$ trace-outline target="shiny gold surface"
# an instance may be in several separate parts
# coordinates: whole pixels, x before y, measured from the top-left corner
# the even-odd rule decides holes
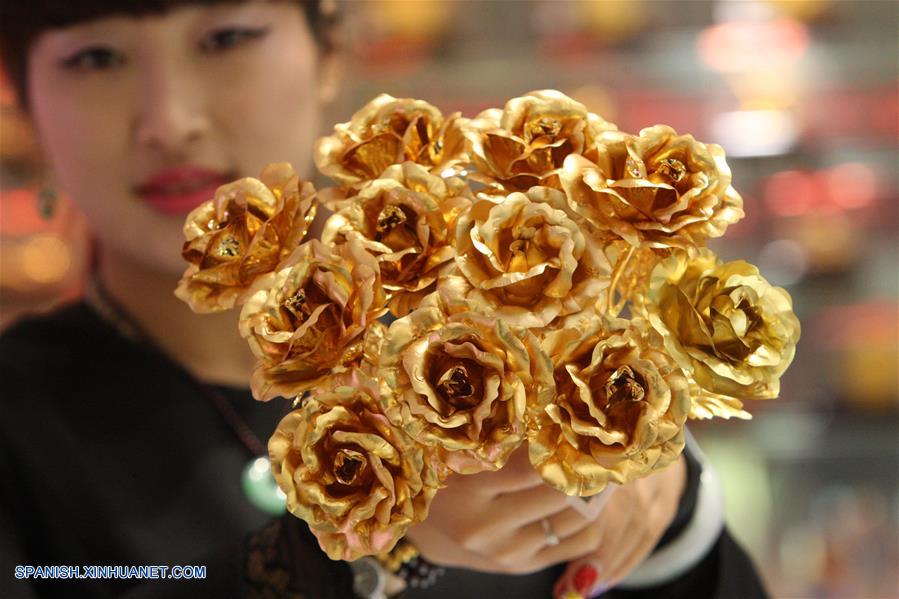
[[[559,187],[558,175],[567,156],[580,153],[591,159],[596,159],[596,140],[602,132],[618,129],[615,125],[588,111],[585,106],[555,90],[539,90],[511,100],[501,109],[488,109],[467,124],[465,133],[470,157],[477,170],[472,178],[483,182],[492,188],[508,191],[525,191],[536,185]]]
[[[326,553],[333,559],[355,560],[361,556],[389,552],[410,525],[425,519],[431,501],[440,484],[436,471],[429,462],[429,450],[411,440],[401,429],[391,425],[380,411],[378,382],[354,369],[345,376],[329,380],[303,406],[284,417],[269,441],[268,449],[276,481],[287,496],[288,511],[307,522]]]
[[[740,402],[777,396],[780,378],[793,357],[800,329],[788,293],[769,284],[753,265],[740,261],[723,263],[704,245],[744,215],[722,149],[660,124],[629,135],[559,92],[546,90],[524,95],[471,120],[443,115],[426,101],[379,96],[315,145],[316,166],[340,185],[320,191],[316,198],[331,211],[320,239],[299,244],[314,211],[311,186],[301,186],[287,165],[269,167],[262,180],[244,179],[227,186],[187,219],[185,256],[192,264],[177,293],[196,308],[217,309],[243,302],[239,329],[259,360],[250,384],[257,399],[294,398],[294,411],[283,420],[269,444],[273,467],[291,512],[307,521],[328,554],[336,560],[386,554],[412,523],[425,518],[430,500],[445,476],[501,469],[514,450],[527,442],[530,462],[548,484],[569,495],[594,496],[610,483],[625,484],[674,463],[683,449],[686,418],[748,417]],[[388,328],[377,320],[389,312],[397,318]]]
[[[196,312],[209,312],[229,309],[243,302],[249,287],[257,277],[272,271],[290,254],[305,235],[315,215],[315,191],[311,183],[301,181],[288,163],[268,165],[259,178],[244,178],[220,187],[213,198],[193,210],[184,223],[185,242],[182,251],[183,257],[189,264],[175,292],[178,297],[184,301]]]
[[[353,239],[333,250],[316,240],[312,240],[298,247],[282,264],[279,270],[262,277],[252,286],[240,315],[240,332],[258,359],[251,381],[254,396],[261,401],[277,396],[292,397],[315,387],[334,370],[338,372],[360,359],[364,350],[365,336],[381,334],[373,324],[385,311],[385,295],[381,286],[377,260]]]
[[[327,245],[352,237],[356,239],[379,260],[382,282],[390,297],[390,311],[397,316],[405,315],[436,287],[436,281],[441,271],[455,256],[452,237],[458,217],[467,210],[473,198],[463,179],[437,177],[420,165],[408,162],[388,167],[379,178],[364,185],[358,193],[328,204],[335,212],[327,221],[322,238]]]
[[[514,192],[506,196],[481,196],[459,220],[455,233],[456,270],[449,272],[438,285],[443,300],[453,308],[460,304],[469,310],[482,312],[503,319],[511,325],[529,328],[548,326],[557,318],[591,307],[608,287],[611,268],[599,245],[582,226],[581,219],[568,209],[563,192],[547,187],[533,187],[526,193]]]
[[[566,158],[560,177],[572,209],[586,218],[598,228],[612,232],[632,245],[658,248],[677,247],[683,248],[704,244],[706,239],[723,235],[727,227],[743,218],[742,199],[731,185],[731,172],[720,146],[698,142],[691,135],[679,135],[670,127],[659,125],[642,130],[637,136],[617,131],[602,133],[597,142],[596,161],[580,154]]]
[[[356,185],[379,178],[388,167],[407,161],[417,163],[438,174],[466,160],[462,126],[465,121],[456,113],[445,118],[437,108],[422,100],[398,99],[386,94],[381,94],[352,116],[351,122],[336,124],[333,135],[319,139],[315,145],[314,157],[316,165],[323,174],[343,185]]]
[[[419,442],[439,447],[449,468],[461,474],[500,469],[509,456],[524,440],[529,411],[538,411],[552,399],[553,390],[550,360],[542,351],[536,337],[526,330],[510,328],[503,320],[474,313],[445,314],[433,294],[416,310],[390,325],[382,354],[382,377],[392,393],[383,395],[387,416]]]
[[[664,350],[661,341],[644,321],[595,317],[586,322],[576,318],[544,338],[544,348],[552,358],[555,370],[556,394],[529,433],[529,450],[531,462],[549,485],[570,495],[588,496],[598,493],[610,482],[622,484],[646,475],[675,461],[684,446],[683,426],[690,410],[690,395],[686,377]]]
[[[745,418],[749,415],[741,409],[743,399],[770,399],[778,396],[781,376],[793,359],[800,332],[800,325],[793,311],[791,297],[783,289],[771,286],[759,273],[756,267],[743,261],[723,263],[710,250],[700,249],[692,257],[684,252],[677,252],[655,267],[645,298],[644,308],[653,327],[664,338],[665,348],[691,378],[694,385],[694,405],[691,416],[703,418],[736,416]]]

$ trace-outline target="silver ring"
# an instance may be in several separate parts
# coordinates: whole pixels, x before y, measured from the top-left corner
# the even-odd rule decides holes
[[[559,545],[560,541],[559,537],[553,531],[550,523],[548,518],[541,519],[541,526],[542,526],[547,546],[555,546]]]

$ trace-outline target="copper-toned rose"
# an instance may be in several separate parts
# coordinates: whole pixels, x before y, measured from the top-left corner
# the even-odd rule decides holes
[[[344,185],[354,185],[379,178],[387,167],[407,161],[415,162],[439,174],[466,160],[462,128],[464,121],[457,112],[445,118],[437,108],[424,101],[411,99],[398,99],[386,94],[381,94],[356,113],[349,122],[335,125],[335,134],[316,141],[314,158],[316,165],[323,174]]]
[[[328,207],[337,211],[327,222],[322,238],[327,245],[351,236],[356,238],[379,260],[382,283],[391,296],[390,309],[397,316],[404,316],[434,289],[439,271],[456,256],[452,241],[454,227],[459,216],[471,203],[471,194],[466,184],[459,178],[442,178],[431,174],[422,166],[408,162],[389,167],[380,178],[365,185],[358,193],[342,201],[334,202]]]
[[[349,376],[307,400],[301,408],[290,413],[280,422],[268,445],[273,473],[281,489],[286,493],[289,512],[307,522],[328,556],[335,560],[348,560],[389,551],[412,524],[422,521],[427,515],[430,503],[440,484],[430,450],[413,442],[400,428],[394,427],[380,411],[378,382],[354,370]]]
[[[439,447],[449,468],[462,474],[501,468],[512,452],[524,440],[528,410],[539,410],[551,400],[553,392],[551,364],[533,334],[525,330],[510,329],[502,320],[473,313],[460,313],[447,317],[431,295],[423,306],[390,325],[382,356],[383,377],[393,396],[386,396],[385,411],[394,423],[403,426],[418,442]]]
[[[611,481],[624,484],[676,461],[684,445],[683,427],[690,408],[688,381],[673,360],[652,339],[644,323],[595,317],[588,321],[577,318],[568,326],[547,335],[543,345],[555,363],[556,396],[528,435],[531,462],[548,484],[570,495],[588,496],[599,492]]]
[[[604,131],[615,130],[616,126],[587,111],[584,105],[555,90],[533,91],[509,101],[502,111],[493,108],[483,112],[469,123],[466,133],[470,156],[478,171],[475,177],[493,187],[509,191],[524,191],[537,184],[558,187],[558,174],[566,157],[571,154],[582,154],[592,159],[596,157],[595,140]]]
[[[275,269],[280,261],[290,254],[304,236],[315,215],[314,188],[310,183],[302,182],[288,163],[269,165],[262,173],[260,179],[244,178],[220,187],[212,200],[203,203],[189,214],[184,225],[185,241],[181,255],[190,263],[174,293],[196,312],[210,312],[229,309],[242,302],[249,287],[256,278]]]
[[[691,135],[678,135],[670,126],[659,125],[642,130],[637,136],[616,132],[603,133],[597,144],[597,157],[571,156],[566,159],[560,179],[573,209],[600,228],[609,230],[632,244],[658,248],[702,245],[708,238],[721,236],[727,227],[743,217],[742,200],[731,185],[731,173],[720,145],[698,143]]]
[[[653,272],[644,307],[653,326],[664,339],[665,347],[702,390],[695,401],[692,417],[744,416],[739,399],[769,399],[779,395],[779,378],[793,359],[800,332],[800,325],[792,310],[791,298],[785,290],[770,285],[760,274],[756,267],[743,261],[723,263],[709,250],[701,249],[691,259],[687,253],[678,252],[659,264]]]
[[[241,313],[240,331],[259,360],[251,381],[254,397],[263,401],[279,395],[289,397],[313,388],[332,372],[339,372],[358,360],[365,349],[364,334],[384,312],[385,297],[380,282],[377,260],[363,249],[359,243],[351,240],[334,250],[314,239],[301,246],[286,259],[279,270],[259,279],[253,286]]]
[[[483,311],[515,326],[542,327],[549,325],[555,318],[591,307],[608,287],[610,268],[605,256],[590,234],[585,232],[567,206],[563,192],[545,187],[534,187],[526,193],[514,192],[507,196],[481,196],[459,220],[456,230],[456,264],[461,276],[447,276],[438,283],[440,293],[451,307],[463,298],[470,310]]]

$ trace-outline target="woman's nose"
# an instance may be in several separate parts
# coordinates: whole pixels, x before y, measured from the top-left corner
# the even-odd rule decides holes
[[[198,78],[191,78],[182,65],[170,64],[168,65],[155,65],[145,70],[142,83],[138,88],[137,109],[135,117],[135,133],[138,144],[149,147],[170,155],[180,155],[186,153],[191,145],[205,136],[208,130],[208,122],[205,110],[203,94],[197,88]]]

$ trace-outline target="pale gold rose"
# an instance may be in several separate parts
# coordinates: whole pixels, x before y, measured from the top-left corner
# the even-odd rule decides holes
[[[605,132],[597,141],[597,157],[571,156],[566,159],[560,178],[572,208],[600,229],[610,230],[633,245],[658,248],[677,247],[682,248],[704,244],[707,239],[723,235],[727,227],[743,218],[742,199],[731,185],[731,173],[720,145],[698,143],[691,135],[678,135],[670,126],[658,125],[643,130],[636,136],[618,132]]]
[[[286,495],[288,511],[307,522],[328,557],[335,560],[353,560],[390,551],[411,525],[425,519],[432,499],[441,484],[431,450],[414,442],[400,428],[393,426],[380,411],[378,382],[355,370],[304,401],[303,406],[284,417],[269,441],[268,448],[275,480]]]
[[[588,320],[572,317],[570,325],[547,335],[544,341],[544,350],[554,358],[556,397],[545,409],[529,433],[529,454],[532,464],[548,484],[570,495],[588,496],[598,493],[610,482],[627,483],[673,463],[684,447],[684,424],[690,409],[690,397],[687,379],[644,323],[595,316]]]
[[[387,416],[419,442],[440,448],[443,460],[452,471],[464,474],[500,469],[525,437],[529,410],[539,410],[552,399],[553,390],[550,359],[541,351],[538,339],[529,331],[509,328],[502,320],[474,313],[460,313],[447,317],[432,294],[418,310],[390,324],[384,345],[381,364],[383,380],[392,393],[382,395]]]
[[[566,157],[572,154],[580,154],[596,159],[595,139],[604,131],[615,130],[617,126],[588,111],[584,105],[555,90],[540,90],[510,100],[502,110],[492,109],[483,112],[467,124],[465,133],[470,157],[477,170],[473,177],[493,187],[508,191],[524,191],[536,185],[559,187],[558,176]]]
[[[212,200],[203,203],[187,216],[184,226],[185,243],[181,254],[189,264],[174,293],[196,312],[210,312],[229,309],[242,302],[249,287],[257,277],[272,271],[296,246],[305,235],[315,215],[315,191],[311,183],[301,181],[288,163],[276,163],[265,168],[259,179],[244,178],[220,187]]]
[[[422,166],[407,162],[386,168],[380,178],[365,185],[358,193],[340,201],[334,202],[328,207],[337,211],[327,221],[322,237],[323,243],[332,244],[348,237],[357,238],[368,251],[378,258],[383,286],[390,294],[390,311],[397,316],[404,316],[435,288],[438,274],[456,256],[452,243],[456,221],[472,202],[471,192],[460,178],[442,178],[431,174]]]
[[[438,283],[438,289],[445,302],[454,310],[461,301],[471,310],[481,311],[506,321],[511,325],[531,328],[547,326],[556,318],[591,307],[608,287],[611,268],[602,249],[577,221],[577,216],[570,212],[562,192],[546,187],[533,187],[526,193],[514,192],[506,196],[481,196],[459,220],[455,231],[456,263],[459,273],[445,275]]]
[[[240,331],[259,361],[250,381],[255,398],[264,401],[277,396],[291,397],[313,388],[332,373],[338,373],[360,360],[366,350],[366,330],[378,334],[376,319],[386,312],[384,292],[381,288],[377,260],[352,239],[334,250],[314,239],[305,243],[286,259],[279,270],[260,278],[253,286],[240,315]]]
[[[792,310],[791,298],[785,290],[772,286],[760,274],[756,267],[743,261],[723,263],[708,249],[699,249],[692,258],[685,252],[678,252],[659,264],[653,271],[643,306],[652,325],[664,339],[665,347],[702,392],[695,394],[693,417],[732,416],[749,417],[741,408],[740,399],[769,399],[779,395],[780,377],[793,359],[800,332],[800,324]]]
[[[457,112],[445,118],[436,107],[424,101],[412,99],[398,99],[386,94],[381,94],[353,115],[351,121],[335,125],[333,135],[321,138],[315,143],[314,158],[318,169],[325,175],[343,185],[355,185],[379,178],[388,166],[408,161],[417,163],[438,174],[467,161],[462,127],[465,122]]]

